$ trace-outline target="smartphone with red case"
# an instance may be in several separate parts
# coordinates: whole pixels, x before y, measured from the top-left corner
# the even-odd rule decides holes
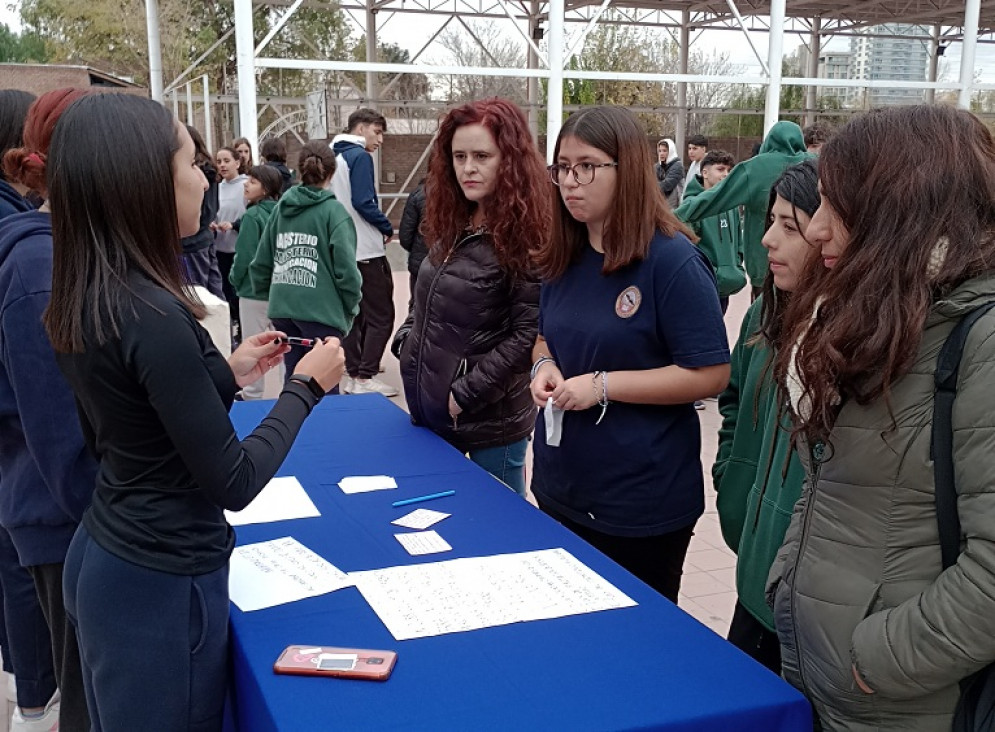
[[[274,672],[279,674],[326,676],[366,680],[385,681],[390,675],[396,662],[397,652],[364,649],[295,645],[286,648],[274,664]]]

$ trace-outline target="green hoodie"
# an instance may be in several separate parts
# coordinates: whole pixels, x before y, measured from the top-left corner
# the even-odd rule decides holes
[[[775,124],[765,139],[758,155],[735,166],[727,177],[713,188],[685,201],[676,211],[677,217],[688,223],[693,223],[743,205],[745,210],[742,246],[747,273],[753,286],[760,287],[768,271],[767,255],[761,243],[765,229],[770,190],[784,170],[812,156],[806,150],[801,128],[793,122],[782,121]]]
[[[229,275],[229,280],[239,298],[244,298],[264,301],[268,299],[268,289],[255,289],[249,276],[249,266],[255,256],[263,230],[277,202],[271,199],[264,199],[250,206],[242,217],[237,240],[234,260]]]
[[[716,278],[720,297],[727,297],[741,290],[746,284],[746,276],[742,266],[742,251],[740,235],[740,219],[738,210],[734,209],[703,219],[691,225],[699,239],[698,245],[706,255],[711,265]],[[705,192],[701,176],[694,176],[688,184],[684,192],[684,201]]]
[[[719,433],[719,449],[712,471],[714,485],[718,494],[717,507],[724,539],[737,554],[737,598],[748,612],[769,630],[774,632],[773,613],[764,599],[767,576],[783,540],[804,479],[804,468],[791,442],[789,420],[779,411],[772,375],[772,351],[765,342],[747,343],[759,329],[762,302],[762,297],[753,303],[745,318],[731,361],[732,372],[729,385],[719,398],[719,410],[724,418]]]
[[[249,268],[253,291],[268,292],[270,318],[289,318],[325,324],[348,333],[358,312],[361,295],[361,279],[356,262],[356,232],[354,223],[346,210],[328,190],[302,185],[291,188],[284,194],[264,228],[256,255]]]

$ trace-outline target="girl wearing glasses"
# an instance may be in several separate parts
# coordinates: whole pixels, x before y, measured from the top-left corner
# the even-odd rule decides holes
[[[676,603],[682,567],[694,525],[704,508],[699,424],[692,402],[721,392],[729,378],[729,349],[713,275],[706,259],[688,238],[694,235],[674,216],[656,184],[645,134],[633,114],[623,108],[597,107],[577,112],[566,121],[556,142],[550,174],[554,193],[552,234],[535,255],[543,280],[538,338],[533,349],[532,396],[545,413],[537,422],[532,490],[541,509]]]
[[[521,495],[525,494],[524,464],[528,438],[534,427],[535,411],[529,391],[530,356],[537,332],[539,283],[530,270],[529,249],[546,241],[549,227],[549,202],[542,160],[531,139],[526,119],[515,105],[499,98],[456,107],[443,118],[432,152],[426,184],[426,209],[422,228],[429,251],[418,272],[411,313],[395,337],[392,351],[399,357],[407,402],[413,421],[434,431]]]

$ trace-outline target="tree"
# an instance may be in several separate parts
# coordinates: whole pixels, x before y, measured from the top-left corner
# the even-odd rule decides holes
[[[0,62],[13,63],[43,63],[47,61],[47,55],[44,43],[42,39],[33,34],[27,34],[19,35],[14,32],[5,24],[0,23]]]
[[[440,36],[439,41],[449,54],[454,65],[469,67],[521,68],[525,66],[525,54],[517,41],[504,35],[496,23],[467,22],[470,32],[464,33],[448,29]],[[527,104],[526,86],[519,77],[492,77],[461,75],[448,77],[448,88],[441,90],[445,100],[451,104],[464,103],[495,96],[505,98],[519,104]]]

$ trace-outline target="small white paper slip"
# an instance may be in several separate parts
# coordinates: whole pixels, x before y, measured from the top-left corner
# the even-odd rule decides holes
[[[353,494],[380,490],[397,489],[397,484],[393,477],[382,475],[377,475],[373,476],[354,476],[344,477],[338,484],[342,491],[347,494]]]
[[[452,550],[452,547],[434,530],[413,533],[395,534],[395,537],[412,556],[436,553]]]
[[[226,518],[231,526],[236,526],[301,518],[321,516],[319,512],[297,479],[291,476],[273,478],[246,508],[237,512],[225,511]]]
[[[279,539],[236,547],[230,559],[229,586],[230,599],[243,611],[248,612],[325,594],[354,584],[353,579],[290,536]]]
[[[402,527],[421,530],[429,527],[450,516],[451,514],[441,512],[428,509],[417,509],[406,515],[391,522],[393,524]]]

